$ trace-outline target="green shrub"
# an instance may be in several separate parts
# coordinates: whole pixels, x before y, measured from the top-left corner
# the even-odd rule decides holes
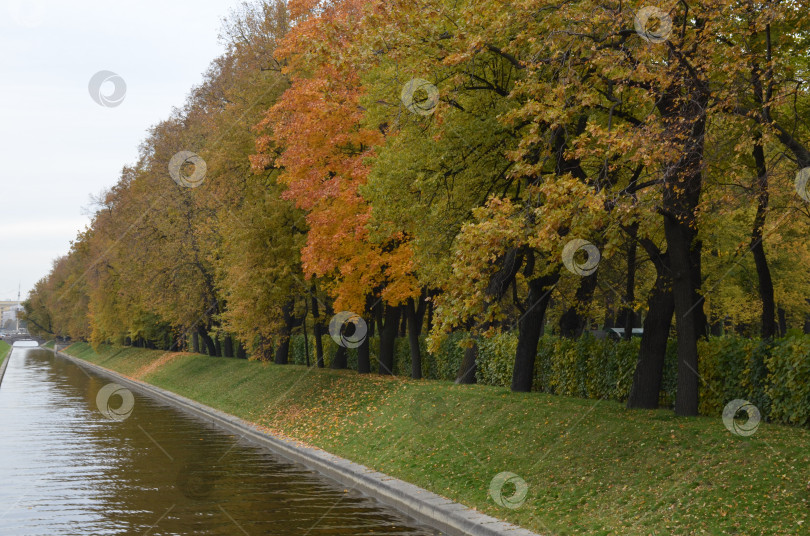
[[[611,380],[611,385],[615,385],[616,400],[622,401],[626,401],[629,396],[637,363],[640,346],[641,338],[634,338],[629,341],[624,341],[616,345],[613,350],[615,354],[614,358],[615,362],[615,368],[611,368],[611,372],[616,375]]]
[[[516,333],[512,332],[498,334],[493,337],[479,339],[479,351],[477,363],[476,378],[479,384],[509,387],[511,384],[518,338]]]
[[[291,336],[289,362],[298,365],[306,365],[306,357],[304,339],[304,335],[299,334]],[[332,359],[338,347],[327,333],[322,338],[325,366],[329,367]],[[309,354],[310,366],[316,366],[317,358],[316,353],[315,338],[313,334],[308,335]]]
[[[772,421],[800,425],[807,425],[810,421],[810,337],[792,337],[778,341],[771,350],[770,354],[765,360],[766,366],[769,372],[765,391],[771,402],[769,417]]]
[[[574,340],[564,339],[558,338],[554,344],[552,358],[550,363],[551,367],[551,376],[549,380],[549,392],[564,396],[581,396],[579,385],[579,378],[581,377]]]
[[[717,417],[729,401],[740,398],[755,404],[764,418],[781,423],[810,425],[810,336],[795,335],[772,343],[732,336],[714,337],[698,343],[700,384],[699,413]],[[566,396],[624,401],[629,397],[641,340],[635,337],[629,341],[598,340],[587,334],[575,340],[546,335],[539,340],[532,390]],[[515,331],[477,340],[479,349],[476,377],[479,384],[506,387],[511,385],[518,335]],[[424,336],[420,338],[423,377],[427,379],[455,381],[465,350],[460,345],[469,335],[458,331],[448,336],[435,354],[428,353]],[[660,397],[660,407],[673,407],[677,390],[677,344],[671,339],[667,345]],[[395,345],[394,374],[408,378],[412,370],[408,338],[397,338]],[[290,362],[301,365],[307,364],[303,335],[294,335],[291,341]],[[369,339],[372,373],[378,370],[379,337]],[[328,368],[338,346],[325,334],[324,339],[325,362]],[[357,349],[348,349],[348,368],[357,370]],[[310,365],[315,365],[314,336],[309,337]]]
[[[423,336],[420,340],[420,344],[422,359],[422,365],[423,379],[440,380],[446,378],[442,378],[438,369],[438,362],[437,355],[428,352],[427,343],[427,338]]]
[[[572,340],[549,336],[540,339],[534,377],[533,390],[571,396],[598,399],[602,398],[623,401],[628,397],[637,358],[639,345],[639,339],[618,342],[607,339],[598,340],[588,334],[576,340]]]
[[[443,341],[438,351],[435,356],[435,379],[450,381],[455,381],[463,359],[465,349],[458,344],[469,336],[465,333],[461,332],[457,332],[447,336]]]
[[[305,338],[303,335],[294,335],[291,337],[290,344],[289,359],[290,363],[298,365],[306,365]],[[310,361],[315,361],[314,336],[308,338],[309,350],[309,355]]]
[[[395,345],[395,374],[410,377],[412,372],[412,368],[409,338],[398,338]],[[426,337],[420,336],[419,341],[422,366],[422,377],[425,379],[441,379],[436,376],[436,362],[435,357],[428,353]]]
[[[579,359],[585,359],[587,364],[586,389],[589,398],[624,401],[628,398],[638,357],[640,339],[632,339],[628,341],[613,341],[608,339],[596,340],[589,336],[580,339],[579,350],[584,353]]]
[[[773,343],[766,341],[758,341],[755,351],[750,355],[745,375],[743,379],[743,386],[747,389],[748,395],[748,400],[757,406],[760,410],[762,415],[767,417],[771,412],[772,401],[767,391],[767,385],[769,373],[767,362],[768,357],[773,351]],[[809,340],[805,336],[805,341]],[[808,354],[804,354],[806,359]]]
[[[410,377],[412,370],[409,341],[407,337],[399,337],[395,340],[394,353],[394,374],[398,376],[403,376]]]
[[[699,355],[700,389],[699,413],[706,415],[721,415],[724,407],[730,401],[736,399],[745,399],[756,405],[762,414],[766,415],[771,405],[764,391],[767,374],[765,359],[771,348],[770,344],[755,340],[732,337],[713,337],[706,341],[699,341],[698,348]]]

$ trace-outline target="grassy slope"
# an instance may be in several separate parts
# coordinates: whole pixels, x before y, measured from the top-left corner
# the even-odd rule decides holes
[[[505,389],[357,375],[348,371],[331,371],[183,354],[144,374],[144,368],[166,354],[146,350],[105,348],[99,356],[87,345],[77,344],[69,349],[74,355],[149,382],[267,427],[271,431],[298,439],[405,480],[540,533],[579,534],[793,534],[808,530],[810,513],[810,431],[762,423],[755,436],[746,438],[730,435],[719,418],[676,418],[669,410],[629,412],[615,402],[574,399],[536,393],[514,394]],[[498,506],[487,495],[491,478],[503,471],[515,472],[529,484],[527,502],[515,510]]]
[[[4,361],[10,351],[11,347],[8,343],[3,340],[0,340],[0,365]]]

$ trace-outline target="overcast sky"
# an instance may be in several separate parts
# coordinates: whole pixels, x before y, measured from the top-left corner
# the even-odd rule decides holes
[[[111,3],[93,0],[0,0],[0,205],[4,213],[0,219],[0,300],[16,297],[19,282],[23,296],[50,270],[52,259],[68,252],[71,239],[90,221],[84,213],[91,196],[113,186],[123,165],[135,162],[138,146],[148,128],[169,115],[173,106],[182,106],[191,87],[199,83],[209,63],[224,50],[218,39],[222,19],[241,2],[234,0],[117,0]],[[87,87],[92,77],[101,70],[118,74],[127,86],[122,104],[110,108],[95,103]],[[103,96],[113,93],[114,85],[109,81],[101,88]]]

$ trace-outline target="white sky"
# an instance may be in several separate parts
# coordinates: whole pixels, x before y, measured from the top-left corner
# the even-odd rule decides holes
[[[208,64],[224,50],[217,37],[224,17],[241,2],[237,0],[69,0],[0,0],[0,208],[0,300],[15,297],[20,282],[23,296],[50,270],[52,259],[68,252],[71,239],[90,221],[83,213],[91,194],[97,194],[115,184],[122,167],[135,161],[139,144],[150,126],[168,117],[173,106],[181,106],[192,86],[199,83]],[[87,88],[91,77],[100,70],[114,71],[126,81],[127,91],[122,105],[106,108],[93,101]]]

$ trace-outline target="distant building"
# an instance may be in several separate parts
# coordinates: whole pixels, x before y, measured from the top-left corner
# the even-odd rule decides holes
[[[19,312],[23,311],[24,309],[19,301],[0,301],[0,329],[5,331],[16,330],[18,326],[17,321]]]

